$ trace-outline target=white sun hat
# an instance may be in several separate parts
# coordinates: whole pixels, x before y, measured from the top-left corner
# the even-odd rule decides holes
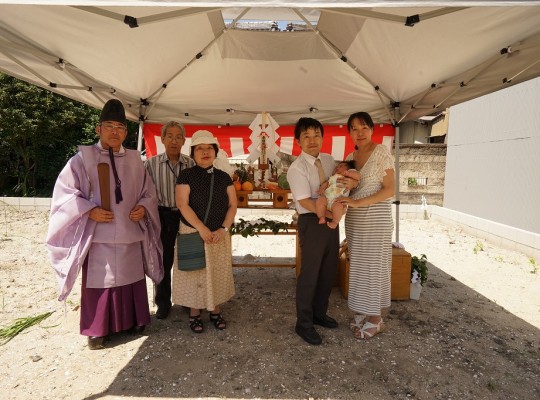
[[[218,141],[213,135],[210,131],[204,130],[198,130],[192,135],[191,140],[191,147],[202,144],[216,144],[219,148],[219,144]]]

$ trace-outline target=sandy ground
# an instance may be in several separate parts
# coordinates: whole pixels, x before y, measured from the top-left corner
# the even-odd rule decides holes
[[[204,334],[196,335],[189,330],[186,313],[177,306],[167,320],[154,320],[142,336],[115,335],[104,350],[90,351],[78,330],[80,289],[76,288],[65,304],[57,301],[55,280],[44,245],[48,216],[47,212],[23,212],[0,207],[0,326],[8,326],[17,318],[54,311],[51,317],[0,347],[0,399],[101,399],[136,398],[328,399],[540,399],[540,277],[527,256],[499,248],[449,227],[427,220],[401,220],[401,241],[412,255],[426,254],[429,262],[429,279],[419,301],[393,302],[387,317],[387,331],[368,342],[356,341],[348,329],[351,314],[337,286],[332,293],[329,313],[341,323],[337,330],[318,328],[325,343],[321,346],[309,346],[294,334],[295,314],[294,310],[295,280],[294,270],[287,268],[235,268],[237,295],[224,306],[224,315],[229,322],[227,331],[217,331],[207,322]],[[265,236],[258,238],[233,237],[235,255],[270,256],[294,256],[294,236]]]

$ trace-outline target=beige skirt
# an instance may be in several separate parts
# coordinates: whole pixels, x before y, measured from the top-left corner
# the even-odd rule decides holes
[[[213,310],[233,297],[235,293],[234,282],[232,270],[232,256],[231,239],[229,235],[225,235],[224,239],[218,243],[205,245],[206,268],[194,271],[182,271],[178,270],[177,258],[175,249],[175,256],[172,275],[172,300],[174,304],[201,309]],[[196,232],[196,230],[181,223],[180,230],[180,242],[182,234]]]

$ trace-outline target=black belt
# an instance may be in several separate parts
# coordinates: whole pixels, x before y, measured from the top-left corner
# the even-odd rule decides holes
[[[317,217],[317,214],[315,213],[302,213],[304,214],[299,214],[299,217]]]
[[[160,211],[169,212],[179,212],[179,209],[176,207],[170,207],[158,206],[158,210]]]

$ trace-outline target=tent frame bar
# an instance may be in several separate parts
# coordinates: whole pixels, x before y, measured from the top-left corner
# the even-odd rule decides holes
[[[411,17],[401,16],[378,12],[363,8],[362,9],[336,8],[324,8],[320,10],[329,12],[342,14],[381,20],[389,22],[398,23],[409,26],[413,26],[407,20]],[[413,16],[418,18],[418,23],[425,20],[449,14],[467,9],[469,7],[447,7],[432,11]]]
[[[115,20],[127,24],[130,28],[140,27],[141,25],[145,25],[170,19],[187,17],[198,14],[221,10],[219,7],[210,7],[206,8],[202,7],[195,7],[187,9],[183,9],[137,18],[113,12],[99,7],[91,6],[71,6],[69,7],[97,15]],[[132,20],[131,24],[127,22]]]

